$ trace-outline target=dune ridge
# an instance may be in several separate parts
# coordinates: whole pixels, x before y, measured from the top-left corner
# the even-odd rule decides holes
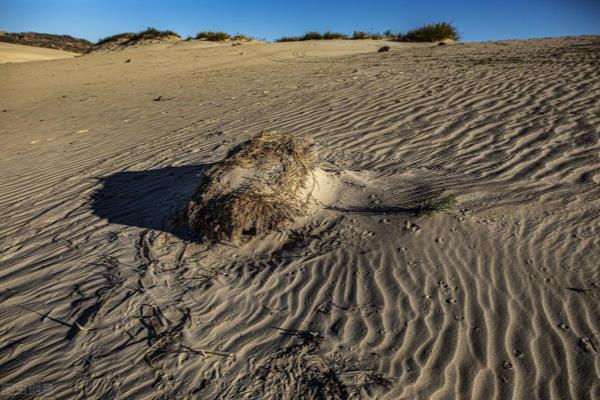
[[[61,35],[33,32],[10,33],[8,32],[0,31],[0,42],[10,43],[27,46],[52,49],[73,53],[77,53],[82,54],[89,50],[94,44],[84,39],[74,37],[67,35]]]
[[[0,64],[7,63],[15,63],[35,61],[50,60],[76,57],[79,54],[70,52],[52,49],[8,43],[0,43]]]
[[[194,43],[86,55],[76,59],[0,66],[5,83],[0,89],[0,248],[1,384],[7,388],[44,384],[44,396],[130,398],[298,398],[300,393],[311,398],[446,399],[594,399],[600,395],[599,249],[600,211],[600,103],[600,39],[595,36],[536,40],[438,45],[353,41],[253,44],[199,48]],[[200,173],[262,129],[310,135],[318,145],[321,167],[335,182],[335,190],[321,211],[294,227],[235,247],[222,245],[209,248],[177,236],[169,227],[193,193]],[[418,216],[415,210],[425,199],[454,196],[458,204],[449,211]],[[383,43],[392,47],[387,53],[376,53]]]

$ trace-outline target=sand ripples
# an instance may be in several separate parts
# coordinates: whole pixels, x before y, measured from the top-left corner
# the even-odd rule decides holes
[[[212,65],[189,63],[196,53],[181,46],[173,51],[178,67],[157,62],[156,70],[112,79],[130,83],[131,94],[92,85],[99,98],[89,100],[98,111],[134,95],[146,99],[131,101],[94,126],[85,141],[50,119],[47,131],[56,139],[31,146],[29,154],[13,143],[14,153],[3,155],[0,197],[2,346],[0,352],[1,381],[7,385],[49,384],[48,394],[60,397],[155,398],[170,395],[181,398],[333,398],[446,399],[591,399],[600,395],[599,275],[596,255],[600,246],[598,130],[600,123],[599,45],[595,37],[551,40],[394,49],[386,54],[360,54],[361,48],[346,49],[343,58],[309,47],[248,47],[245,64],[227,66],[230,48],[205,50],[226,53]],[[339,184],[337,199],[304,227],[256,241],[239,249],[223,245],[213,250],[184,240],[172,226],[177,211],[194,191],[198,175],[208,164],[219,161],[229,148],[264,128],[310,134],[319,142],[323,165]],[[453,212],[419,216],[413,211],[422,200],[439,195],[455,195],[459,205]],[[105,74],[116,66],[117,54],[84,56],[80,62]],[[157,74],[173,76],[153,89],[172,100],[152,102],[147,87]],[[88,124],[98,119],[77,101],[64,106]],[[88,72],[77,72],[69,89],[76,95]],[[54,68],[61,74],[72,65],[61,60]],[[6,135],[15,134],[18,125],[11,121]],[[156,54],[139,50],[150,64]],[[22,100],[23,110],[37,107]]]

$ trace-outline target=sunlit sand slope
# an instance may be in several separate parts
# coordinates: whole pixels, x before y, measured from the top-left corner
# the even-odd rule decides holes
[[[13,44],[9,43],[0,43],[0,63],[15,63],[31,61],[47,60],[67,58],[71,58],[76,56],[79,54],[58,50]]]

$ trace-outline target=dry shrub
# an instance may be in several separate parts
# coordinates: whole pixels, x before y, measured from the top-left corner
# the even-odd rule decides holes
[[[187,224],[194,233],[212,242],[223,240],[238,241],[245,236],[253,236],[284,227],[306,212],[310,199],[310,186],[316,161],[312,140],[307,137],[300,137],[274,132],[263,132],[255,137],[230,151],[222,163],[209,169],[202,177],[198,187],[186,209]]]
[[[437,42],[450,39],[456,41],[460,39],[460,35],[455,27],[452,23],[444,22],[432,24],[427,24],[419,28],[414,29],[404,34],[399,34],[396,39],[400,41],[417,42]]]
[[[225,41],[231,38],[231,37],[228,33],[224,32],[205,31],[201,31],[203,32],[199,32],[196,36],[196,39],[201,39],[205,40],[218,42],[219,41]]]

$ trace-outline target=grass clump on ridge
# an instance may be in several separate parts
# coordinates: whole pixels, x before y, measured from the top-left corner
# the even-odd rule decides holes
[[[231,37],[232,36],[225,32],[211,31],[202,31],[197,34],[195,38],[200,40],[217,41],[225,41],[230,39]]]
[[[348,36],[342,33],[327,31],[322,35],[322,39],[326,40],[339,39],[346,39],[347,37]]]
[[[300,36],[285,36],[274,40],[277,42],[291,42],[300,41],[302,40]]]
[[[305,33],[301,40],[319,40],[323,39],[323,36],[321,34],[321,33],[315,31],[311,31],[306,33]]]
[[[131,39],[136,35],[135,33],[127,32],[128,33],[124,33],[112,35],[104,38],[102,38],[95,44],[100,45],[110,42],[116,42],[127,41]]]
[[[402,34],[397,34],[397,40],[401,41],[418,42],[436,42],[450,39],[451,40],[460,40],[460,35],[455,27],[451,23],[445,22],[441,22],[439,23],[425,25],[419,28],[414,29]]]
[[[384,39],[411,42],[437,42],[445,40],[460,40],[460,35],[453,24],[446,22],[438,22],[440,23],[428,24],[423,26],[409,31],[405,33],[398,33],[388,29],[383,34],[374,32],[360,31],[354,31],[351,36],[346,35],[342,33],[328,31],[322,34],[315,31],[308,32],[301,36],[285,36],[276,40],[276,42],[285,42],[311,40],[332,39],[346,39],[361,40],[370,39],[377,40]]]
[[[136,42],[144,40],[157,40],[174,37],[179,38],[181,37],[175,32],[170,30],[164,30],[162,31],[155,28],[150,27],[145,30],[137,33],[128,32],[114,35],[104,38],[100,39],[95,45],[100,45],[105,44],[111,42],[123,43],[128,42]]]
[[[347,39],[347,35],[337,32],[328,31],[322,34],[320,32],[312,31],[310,31],[301,36],[285,36],[275,40],[278,42],[291,42],[296,41],[319,40]]]
[[[266,232],[284,227],[306,212],[310,199],[310,192],[306,192],[311,181],[316,160],[312,139],[274,132],[264,132],[231,150],[222,163],[210,168],[202,177],[197,189],[185,210],[186,225],[198,236],[212,242],[224,240],[236,242],[243,238],[259,235]]]
[[[239,33],[237,34],[232,36],[231,39],[231,40],[236,41],[251,41],[255,40],[254,38],[246,35],[240,34]]]
[[[352,37],[353,40],[372,39],[382,39],[383,37],[381,34],[362,31],[354,31]]]
[[[240,41],[247,42],[255,39],[247,35],[239,34],[231,35],[225,32],[217,31],[203,31],[198,33],[195,37],[195,39],[200,40],[204,40],[216,42],[227,41],[229,40],[234,41]]]
[[[288,36],[282,37],[276,40],[276,42],[306,41],[307,40],[322,40],[345,39],[351,39],[355,40],[362,39],[381,39],[385,37],[379,33],[375,33],[360,31],[354,31],[351,37],[345,34],[337,32],[327,31],[322,34],[319,32],[311,31],[306,33],[302,36]]]

